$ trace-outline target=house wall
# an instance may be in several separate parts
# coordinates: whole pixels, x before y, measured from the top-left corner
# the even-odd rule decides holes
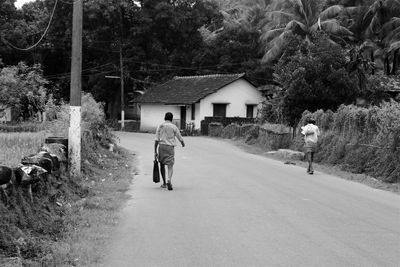
[[[141,111],[140,130],[143,131],[155,132],[156,128],[160,124],[164,121],[164,117],[166,112],[170,112],[173,114],[173,118],[179,129],[179,124],[177,124],[180,119],[180,106],[175,106],[159,104],[141,104]]]
[[[186,108],[187,108],[186,113],[186,122],[189,123],[195,123],[195,129],[199,129],[200,127],[200,103],[195,103],[195,120],[192,120],[192,105],[187,105]]]
[[[0,105],[0,111],[2,110],[4,111],[0,112],[0,123],[11,122],[12,118],[12,112],[11,108],[5,108],[5,107]]]
[[[200,115],[196,119],[196,128],[200,128],[200,121],[204,119],[204,117],[209,116],[213,116],[213,104],[224,103],[228,104],[226,110],[226,117],[246,117],[247,107],[246,105],[250,104],[257,105],[254,109],[254,117],[257,113],[258,104],[263,101],[263,97],[261,93],[251,84],[245,80],[242,79],[228,85],[216,92],[208,96],[200,101]]]

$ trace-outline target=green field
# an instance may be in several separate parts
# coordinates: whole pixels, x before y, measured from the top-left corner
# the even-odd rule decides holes
[[[31,132],[29,133],[0,133],[0,165],[11,167],[15,167],[19,164],[22,157],[32,154],[37,153],[42,144],[43,144],[46,137],[45,132]]]

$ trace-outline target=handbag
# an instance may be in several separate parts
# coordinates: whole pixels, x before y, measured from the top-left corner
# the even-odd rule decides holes
[[[153,182],[155,183],[159,183],[160,181],[160,175],[158,161],[157,159],[154,160],[153,171]]]

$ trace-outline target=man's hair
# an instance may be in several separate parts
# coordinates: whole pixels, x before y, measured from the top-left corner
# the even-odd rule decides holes
[[[173,114],[171,112],[167,112],[165,115],[164,120],[167,120],[172,122],[173,118]]]
[[[307,120],[308,124],[309,123],[315,124],[316,122],[315,118],[311,117],[310,116]]]

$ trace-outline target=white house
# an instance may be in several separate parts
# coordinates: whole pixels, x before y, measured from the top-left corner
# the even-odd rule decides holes
[[[0,123],[2,123],[11,122],[12,118],[12,111],[10,107],[7,107],[1,104],[0,105]]]
[[[163,84],[150,88],[139,100],[141,107],[140,131],[155,131],[156,127],[164,120],[164,116],[166,112],[172,112],[174,116],[174,122],[182,129],[186,128],[187,123],[194,123],[195,129],[200,129],[201,122],[206,117],[231,117],[254,118],[257,114],[258,104],[263,101],[263,96],[251,82],[246,77],[244,73],[241,74],[192,76],[175,77]]]

